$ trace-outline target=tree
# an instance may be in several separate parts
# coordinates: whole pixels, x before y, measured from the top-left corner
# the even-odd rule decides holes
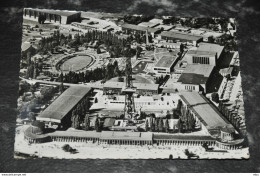
[[[97,50],[97,54],[101,54],[101,50],[98,46]]]
[[[62,93],[64,91],[63,78],[63,73],[61,73],[60,76],[60,80],[61,82],[59,87],[59,91]]]
[[[84,121],[85,125],[85,129],[86,131],[90,130],[90,123],[89,114],[86,114],[85,117]]]
[[[75,129],[79,129],[80,127],[80,119],[79,115],[76,115],[74,119],[74,127]]]
[[[45,15],[44,15],[40,13],[38,19],[39,24],[44,24],[44,23],[46,19]]]
[[[181,133],[183,128],[183,123],[181,119],[182,118],[180,118],[177,123],[178,132]]]
[[[33,71],[33,78],[36,79],[38,75],[39,71],[38,73],[38,69],[35,65]]]
[[[184,45],[185,44],[181,43],[180,48],[180,52],[183,53],[184,49]]]
[[[213,102],[219,103],[219,96],[217,92],[213,92],[211,95],[212,101],[215,101]]]
[[[158,132],[159,130],[159,124],[158,119],[155,119],[154,125],[155,127],[155,131]]]
[[[139,46],[137,46],[136,49],[136,57],[137,59],[140,55],[142,51],[142,48]]]
[[[158,131],[163,132],[163,125],[164,127],[163,123],[163,119],[161,117],[159,120],[158,127]]]
[[[99,119],[97,116],[95,123],[95,129],[98,133],[99,131],[99,126],[100,128]]]
[[[170,132],[169,131],[169,123],[167,118],[165,122],[165,127],[164,128],[166,133]]]
[[[146,120],[145,125],[145,131],[148,131],[148,120]]]
[[[154,130],[153,118],[150,118],[150,131],[153,132]]]

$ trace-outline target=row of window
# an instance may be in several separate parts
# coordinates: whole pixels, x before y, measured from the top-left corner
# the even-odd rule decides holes
[[[209,57],[199,57],[193,56],[193,63],[207,64],[210,64],[209,59]]]
[[[185,86],[185,89],[188,90],[195,90],[195,86]]]
[[[158,68],[154,68],[154,70],[157,70],[166,71],[166,69]]]

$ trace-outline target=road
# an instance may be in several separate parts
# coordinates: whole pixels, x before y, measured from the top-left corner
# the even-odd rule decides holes
[[[62,83],[53,81],[48,81],[33,79],[27,79],[20,77],[19,78],[26,81],[31,84],[39,83],[46,84],[55,85],[59,85]],[[70,86],[68,87],[73,86],[80,86],[87,87],[91,87],[94,86],[90,84],[92,83],[86,84],[79,84],[67,83],[63,83],[64,86]]]

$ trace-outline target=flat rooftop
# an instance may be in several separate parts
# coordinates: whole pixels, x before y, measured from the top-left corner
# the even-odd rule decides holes
[[[123,28],[125,28],[133,30],[141,31],[145,32],[146,30],[151,33],[154,33],[160,31],[160,29],[153,28],[140,26],[126,23],[125,23],[120,26]]]
[[[66,90],[51,104],[37,117],[40,120],[46,119],[47,120],[56,119],[54,120],[60,121],[68,114],[73,107],[77,105],[82,98],[88,93],[90,92],[91,88],[87,87],[79,86],[71,86]]]
[[[214,68],[214,66],[213,65],[199,64],[190,64],[192,65],[187,65],[186,69],[182,72],[185,73],[199,74],[202,75],[206,77],[209,77]]]
[[[187,66],[181,75],[178,80],[178,82],[180,82],[184,84],[197,84],[195,85],[205,84],[207,81],[210,75],[214,68],[214,66],[210,65],[198,64],[194,64],[192,65],[187,65]]]
[[[154,27],[160,24],[158,23],[146,22],[142,22],[138,24],[138,26],[149,27],[153,28]]]
[[[200,42],[198,49],[196,50],[200,51],[209,52],[217,53],[217,58],[219,58],[219,57],[223,51],[224,47],[225,46],[221,46],[217,44],[207,43],[202,42],[201,44]]]
[[[228,128],[232,129],[234,128],[221,114],[207,99],[200,94],[196,92],[182,92],[180,96],[180,97],[191,109],[197,116],[201,122],[205,125],[207,129],[215,129]]]
[[[178,39],[182,40],[193,41],[197,41],[203,38],[200,36],[192,35],[185,33],[176,32],[172,31],[164,31],[159,35],[166,37]]]
[[[137,88],[139,90],[158,90],[159,86],[159,84],[154,84],[138,83],[133,83],[133,86]],[[115,88],[120,89],[124,87],[125,87],[125,82],[116,82],[108,81],[104,84],[104,88]]]
[[[217,53],[216,52],[208,51],[194,50],[189,50],[187,53],[187,55],[202,56],[210,56],[208,57],[214,56],[212,57],[216,56]]]
[[[215,142],[215,139],[210,136],[206,136],[190,135],[176,135],[162,134],[158,134],[154,133],[153,138],[155,140],[168,140],[183,141],[183,140],[187,141],[206,140],[210,141],[214,140]]]
[[[139,140],[152,141],[153,134],[150,132],[122,132],[106,131],[102,131],[101,134],[100,139],[107,140],[105,139],[112,140]]]
[[[171,68],[171,67],[174,63],[178,57],[176,56],[177,57],[171,56],[162,56],[162,58],[158,61],[154,67],[158,67]]]
[[[75,11],[60,10],[46,9],[40,9],[34,8],[36,9],[32,8],[26,8],[24,9],[32,10],[44,13],[59,15],[64,16],[68,16],[76,14],[78,14],[81,12]]]

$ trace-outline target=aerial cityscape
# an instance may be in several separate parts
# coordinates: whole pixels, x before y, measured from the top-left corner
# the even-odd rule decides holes
[[[127,15],[106,13],[44,9],[24,8],[23,13],[23,29],[19,81],[19,93],[17,113],[14,158],[21,158],[92,159],[250,159],[245,121],[243,94],[241,83],[240,63],[237,45],[236,20],[232,18],[198,18],[131,14]]]

